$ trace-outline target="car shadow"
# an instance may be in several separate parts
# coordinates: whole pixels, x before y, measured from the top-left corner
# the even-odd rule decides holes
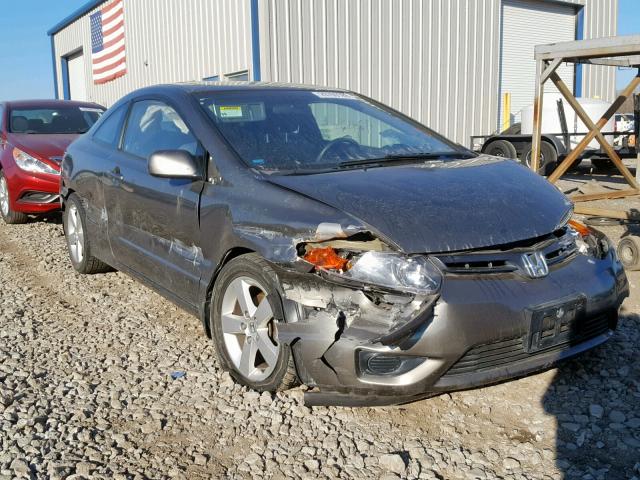
[[[556,446],[556,467],[563,473],[561,478],[618,479],[630,478],[640,473],[640,394],[640,333],[640,315],[633,314],[621,318],[618,330],[608,342],[596,349],[563,364],[559,367],[542,401],[545,411],[555,417],[557,423]]]
[[[63,221],[62,216],[62,212],[57,211],[50,213],[34,216],[30,216],[28,222],[29,223],[47,223],[51,224],[62,225]]]

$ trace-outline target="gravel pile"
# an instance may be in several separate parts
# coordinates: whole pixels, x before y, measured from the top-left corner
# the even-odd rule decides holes
[[[277,395],[255,393],[235,384],[217,365],[213,345],[203,334],[199,321],[119,272],[83,278],[74,273],[67,258],[61,226],[56,220],[13,227],[0,225],[0,478],[53,478],[301,478],[548,479],[552,478],[609,479],[640,478],[640,319],[632,315],[625,316],[615,337],[605,346],[550,372],[488,388],[451,394],[401,407],[366,409],[304,407],[301,388]]]

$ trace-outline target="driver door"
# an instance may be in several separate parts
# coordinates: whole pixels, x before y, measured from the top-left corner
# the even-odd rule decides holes
[[[203,148],[175,108],[161,100],[149,99],[135,102],[131,108],[119,156],[118,186],[115,201],[108,202],[112,209],[109,213],[110,231],[118,233],[110,235],[113,250],[118,260],[151,282],[161,287],[171,294],[192,305],[196,304],[202,265],[202,254],[198,215],[200,196],[204,186],[203,180],[183,180],[153,177],[148,173],[148,157],[158,150],[185,150],[203,162]]]

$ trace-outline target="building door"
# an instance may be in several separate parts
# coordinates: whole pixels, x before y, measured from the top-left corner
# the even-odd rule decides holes
[[[503,109],[502,100],[505,93],[511,93],[511,124],[521,121],[520,111],[534,102],[536,64],[534,58],[534,47],[537,45],[576,40],[576,11],[575,7],[542,0],[502,0],[502,27],[499,128],[504,125],[505,113]],[[574,65],[563,64],[558,70],[559,75],[568,86],[573,90],[574,78]],[[552,82],[547,82],[545,92],[560,95]]]
[[[67,58],[68,80],[69,96],[71,100],[86,101],[87,99],[87,93],[86,89],[84,56],[81,50],[80,52],[68,57]]]

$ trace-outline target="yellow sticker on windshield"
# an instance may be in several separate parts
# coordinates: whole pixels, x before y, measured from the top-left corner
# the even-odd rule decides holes
[[[242,107],[240,106],[219,106],[220,118],[240,118],[243,116]]]

